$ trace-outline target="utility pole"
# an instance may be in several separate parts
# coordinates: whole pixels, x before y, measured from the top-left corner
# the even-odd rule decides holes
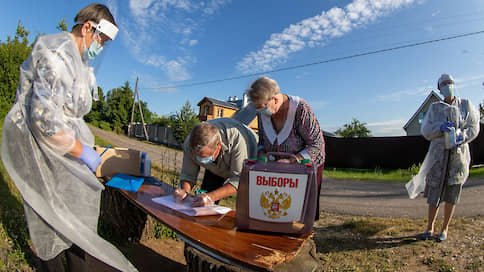
[[[130,123],[128,127],[128,135],[131,136],[131,131],[133,123],[134,113],[135,106],[136,100],[137,98],[138,102],[139,110],[142,122],[142,124],[146,140],[149,141],[149,139],[147,131],[145,125],[144,118],[143,114],[139,97],[138,88],[138,82],[139,78],[137,77],[135,88],[134,98],[133,103],[132,110],[131,119]]]

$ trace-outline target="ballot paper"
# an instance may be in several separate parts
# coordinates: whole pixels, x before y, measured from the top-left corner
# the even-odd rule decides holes
[[[230,208],[217,205],[208,206],[204,207],[192,207],[193,198],[189,197],[183,201],[179,202],[174,199],[172,195],[168,195],[160,197],[154,198],[153,197],[152,201],[187,215],[190,216],[201,216],[212,215],[225,214],[232,210]]]

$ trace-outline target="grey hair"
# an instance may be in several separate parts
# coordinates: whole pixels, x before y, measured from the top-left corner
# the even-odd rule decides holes
[[[248,95],[252,103],[257,103],[269,101],[274,95],[280,93],[280,88],[276,81],[270,78],[266,77],[260,77],[252,83],[247,92]]]
[[[193,127],[190,136],[189,145],[193,153],[201,153],[202,148],[208,147],[214,149],[217,147],[218,141],[220,138],[220,134],[218,128],[215,126],[206,122],[202,122]]]

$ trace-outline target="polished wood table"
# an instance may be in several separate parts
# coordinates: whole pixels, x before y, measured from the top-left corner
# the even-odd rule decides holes
[[[274,233],[243,231],[237,230],[235,223],[235,210],[223,215],[190,217],[152,201],[153,198],[173,193],[173,187],[152,177],[146,180],[136,193],[123,190],[119,191],[138,207],[177,232],[186,243],[204,253],[220,261],[245,270],[266,271],[273,271],[277,265],[289,261],[297,255],[305,243],[310,239],[313,235],[292,236]]]

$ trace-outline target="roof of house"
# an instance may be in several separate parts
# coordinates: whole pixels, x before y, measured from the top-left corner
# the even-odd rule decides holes
[[[204,97],[197,105],[199,106],[206,100],[212,103],[217,105],[222,106],[229,108],[236,109],[236,110],[240,108],[237,107],[237,104],[232,102],[224,101],[209,97]]]
[[[439,101],[442,101],[442,99],[433,89],[418,109],[404,126],[403,128],[405,131],[407,127],[411,124],[414,119],[418,117],[418,115],[431,98],[432,96],[436,97]]]

